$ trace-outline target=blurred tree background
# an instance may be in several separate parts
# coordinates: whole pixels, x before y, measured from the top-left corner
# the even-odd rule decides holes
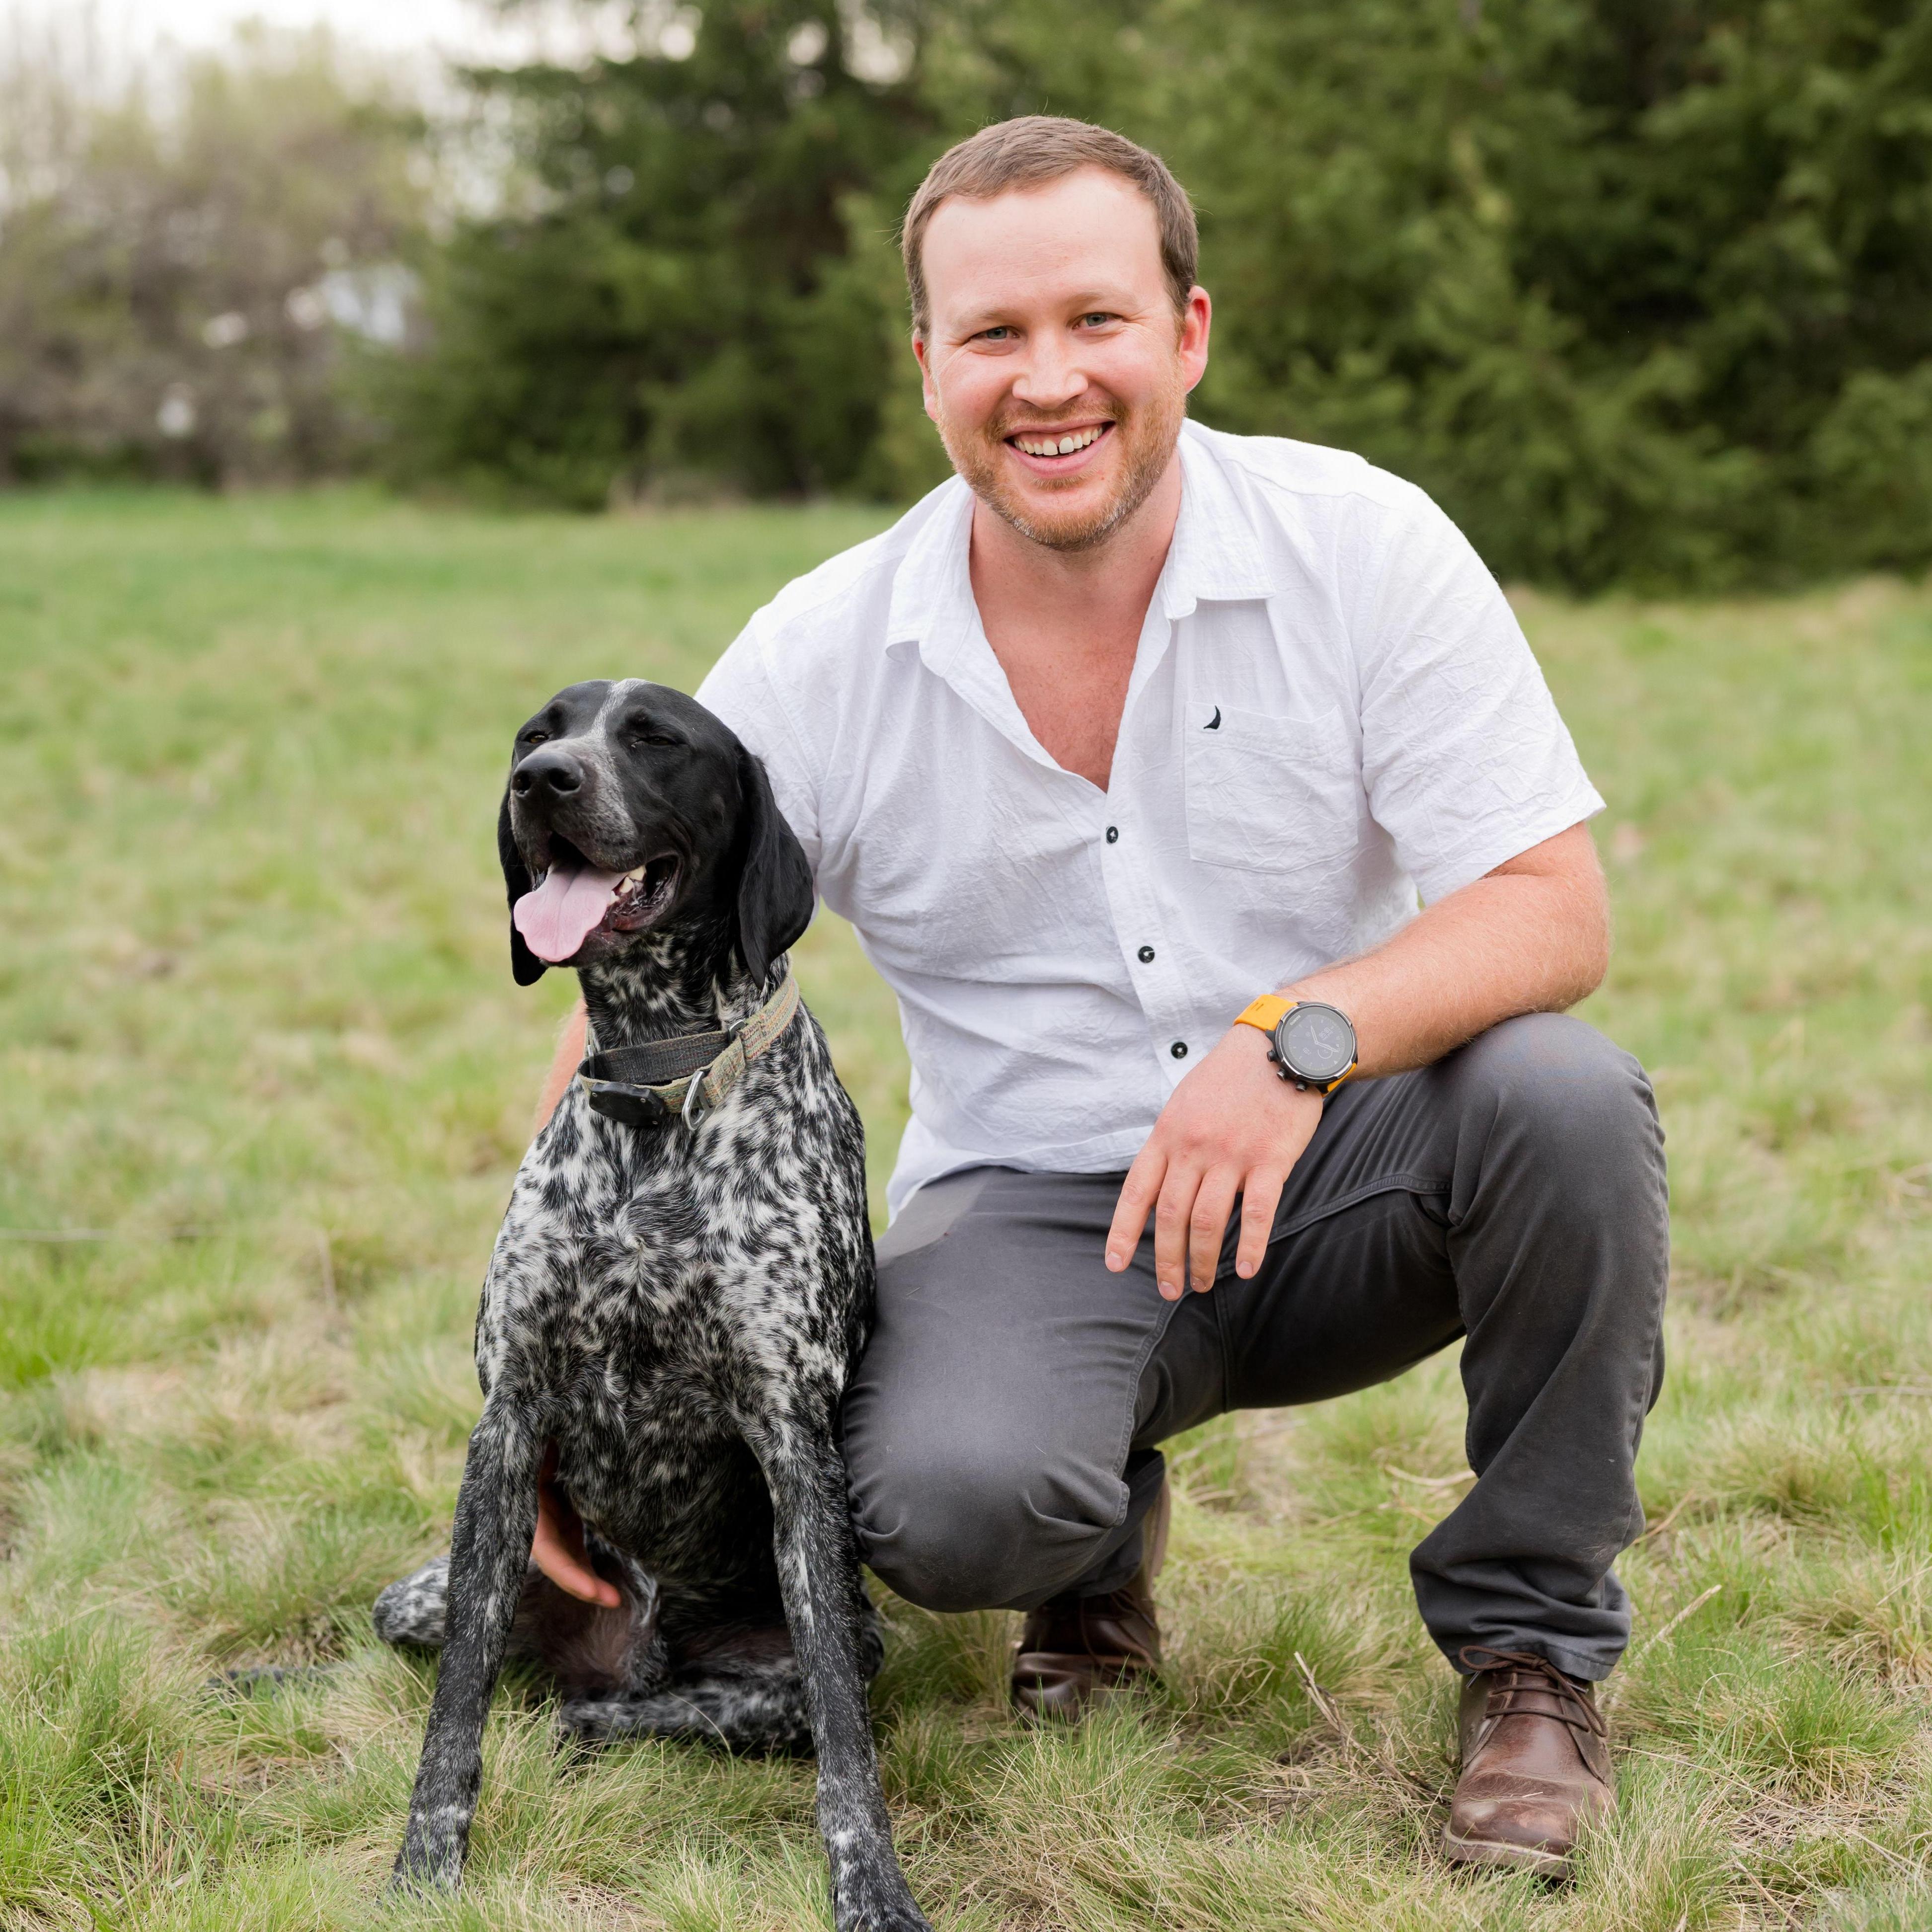
[[[356,76],[326,41],[254,39],[124,100],[79,102],[16,62],[0,105],[0,468],[21,479],[88,465],[226,481],[375,465],[400,482],[584,506],[727,491],[909,497],[946,472],[913,380],[892,230],[923,168],[952,139],[1011,112],[1054,111],[1102,120],[1163,152],[1197,200],[1219,328],[1197,412],[1216,425],[1345,445],[1424,485],[1462,523],[1499,574],[1566,586],[1715,587],[1932,561],[1932,0],[637,0],[621,40],[590,57],[462,73],[456,104],[423,114]]]
[[[224,57],[198,54],[106,97],[62,59],[58,40],[34,46],[17,26],[0,78],[0,480],[87,474],[230,482],[335,472],[370,457],[380,434],[345,384],[344,338],[402,349],[408,340],[410,282],[401,254],[429,210],[421,116],[347,68],[328,36],[244,32]]]

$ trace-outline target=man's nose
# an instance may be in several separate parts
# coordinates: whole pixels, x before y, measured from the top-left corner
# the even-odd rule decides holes
[[[511,780],[511,789],[517,796],[537,804],[568,798],[580,791],[585,782],[584,768],[576,756],[560,747],[543,747],[529,754],[517,766]]]
[[[1024,366],[1015,382],[1012,392],[1016,399],[1042,410],[1062,407],[1080,395],[1089,385],[1088,378],[1072,346],[1048,334],[1030,343]]]

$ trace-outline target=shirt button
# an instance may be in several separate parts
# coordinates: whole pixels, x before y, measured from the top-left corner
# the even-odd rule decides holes
[[[1118,842],[1119,835],[1118,826],[1108,826],[1106,830],[1106,842],[1110,844]]]
[[[1170,1048],[1171,1056],[1178,1060],[1186,1058],[1188,1052],[1187,1044],[1184,1041],[1174,1041]]]
[[[1154,948],[1144,945],[1138,949],[1138,957],[1140,962],[1144,964],[1152,963],[1156,956]]]

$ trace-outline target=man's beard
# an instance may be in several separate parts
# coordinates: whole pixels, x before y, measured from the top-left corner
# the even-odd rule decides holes
[[[1168,390],[1136,410],[1114,414],[1112,435],[1122,440],[1122,458],[1118,482],[1108,498],[1056,517],[1042,514],[1036,501],[1017,502],[1005,484],[1004,452],[1006,436],[1035,432],[1043,435],[1056,425],[1043,421],[1000,425],[957,436],[940,424],[942,439],[955,468],[977,496],[1019,534],[1041,546],[1066,554],[1087,550],[1101,544],[1138,510],[1163,476],[1173,455],[1185,411],[1186,389],[1178,377]]]

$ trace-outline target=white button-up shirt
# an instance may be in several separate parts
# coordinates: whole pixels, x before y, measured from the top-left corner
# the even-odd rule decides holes
[[[868,956],[896,994],[912,1069],[910,1118],[888,1193],[895,1214],[919,1185],[968,1164],[1100,1172],[1130,1165],[1173,1088],[1255,996],[1376,944],[1418,910],[1601,808],[1512,612],[1467,541],[1422,492],[1351,455],[1315,446],[1220,434],[1190,423],[1182,434],[1183,495],[1176,531],[1139,638],[1107,791],[1060,766],[1033,736],[982,630],[968,571],[972,496],[955,478],[883,533],[795,581],[751,620],[698,694],[766,760],[778,800],[805,847],[824,902],[851,922]]]

